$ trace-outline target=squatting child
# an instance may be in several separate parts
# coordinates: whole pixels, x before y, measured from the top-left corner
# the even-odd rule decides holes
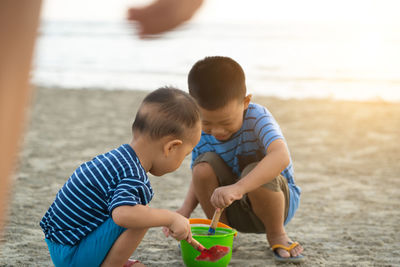
[[[215,208],[225,208],[221,220],[241,232],[258,233],[265,233],[276,259],[283,261],[303,261],[302,246],[298,243],[292,241],[287,235],[284,227],[293,217],[298,207],[301,193],[300,189],[295,183],[293,166],[286,142],[278,124],[269,111],[263,106],[250,102],[252,96],[246,94],[245,75],[240,65],[229,57],[206,57],[197,62],[190,71],[188,78],[189,93],[197,102],[200,109],[203,133],[200,141],[192,152],[192,180],[185,200],[178,212],[188,218],[199,202],[208,219],[212,218]]]
[[[161,226],[168,228],[172,236],[178,240],[186,239],[190,242],[191,238],[190,225],[187,218],[177,213],[168,210],[151,208],[148,205],[154,195],[146,172],[159,176],[176,170],[198,142],[201,134],[200,114],[196,103],[189,94],[174,88],[160,88],[146,96],[141,105],[132,126],[133,137],[131,142],[94,158],[78,167],[61,189],[40,223],[43,230],[53,263],[57,266],[130,266],[144,266],[143,264],[129,259],[149,228]]]

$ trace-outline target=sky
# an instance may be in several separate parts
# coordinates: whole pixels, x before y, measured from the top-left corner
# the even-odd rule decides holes
[[[244,22],[293,21],[362,23],[385,24],[400,26],[400,16],[397,15],[400,8],[400,1],[396,0],[272,0],[206,0],[200,11],[195,16],[194,21],[205,21]],[[53,20],[84,20],[93,21],[110,20],[115,21],[124,19],[126,9],[130,6],[138,6],[152,2],[145,0],[44,0],[42,14],[42,18]]]

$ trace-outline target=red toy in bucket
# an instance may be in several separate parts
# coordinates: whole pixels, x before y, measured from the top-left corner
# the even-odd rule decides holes
[[[189,219],[191,224],[192,236],[195,243],[201,244],[204,248],[204,250],[200,250],[194,245],[182,240],[181,245],[182,258],[186,266],[193,267],[219,267],[228,266],[232,253],[233,237],[237,235],[237,231],[222,223],[218,223],[216,230],[215,235],[208,235],[208,231],[212,220],[204,219]]]
[[[211,247],[211,248],[207,249],[195,239],[193,238],[191,242],[190,241],[190,245],[201,253],[200,255],[196,257],[196,260],[201,261],[209,261],[213,262],[217,261],[223,257],[228,253],[229,253],[230,249],[229,247],[217,245]]]

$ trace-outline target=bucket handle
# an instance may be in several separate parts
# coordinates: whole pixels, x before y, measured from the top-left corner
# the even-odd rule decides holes
[[[209,225],[211,224],[211,220],[210,219],[194,218],[190,218],[189,220],[190,224],[202,224]],[[231,227],[221,222],[218,222],[217,227],[225,228],[229,229],[233,229]],[[237,236],[237,232],[236,230],[234,236]]]

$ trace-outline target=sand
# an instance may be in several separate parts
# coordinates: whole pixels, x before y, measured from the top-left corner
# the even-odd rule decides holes
[[[254,97],[253,101],[266,105],[278,120],[287,139],[294,163],[297,182],[303,190],[300,208],[286,229],[291,238],[302,243],[305,248],[306,262],[301,266],[400,266],[400,104],[377,102],[364,103],[326,100],[283,100],[274,98]],[[96,155],[107,151],[130,141],[130,126],[137,108],[145,93],[131,91],[73,90],[38,89],[32,106],[30,122],[23,143],[18,170],[16,174],[8,223],[1,241],[0,256],[0,266],[52,266],[50,258],[39,223],[59,189],[78,165]],[[177,242],[164,237],[158,227],[149,231],[133,256],[150,266],[183,266]],[[155,193],[151,206],[173,210],[179,207],[186,192],[190,177],[189,156],[178,171],[163,177],[150,177]],[[234,241],[234,250],[230,266],[271,266],[275,264],[264,235],[240,233]],[[198,207],[192,217],[205,217]]]

